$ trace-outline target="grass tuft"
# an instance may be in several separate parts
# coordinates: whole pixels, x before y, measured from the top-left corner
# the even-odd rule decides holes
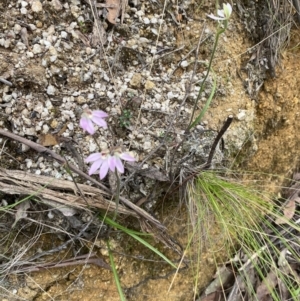
[[[286,259],[287,255],[296,262],[300,261],[297,242],[297,236],[300,232],[299,226],[295,220],[287,220],[284,225],[274,223],[281,215],[280,206],[256,188],[245,185],[227,176],[223,176],[213,171],[205,171],[187,185],[188,202],[191,224],[190,235],[192,240],[191,247],[198,248],[198,263],[196,263],[195,275],[197,275],[200,268],[200,252],[217,242],[212,239],[211,231],[218,231],[221,242],[221,250],[226,253],[228,258],[233,258],[228,262],[218,262],[219,258],[218,251],[212,254],[216,267],[221,264],[231,270],[235,279],[235,284],[231,286],[232,291],[236,285],[239,296],[248,296],[249,300],[260,300],[267,295],[272,300],[283,300],[283,287],[286,295],[296,298],[299,285],[299,277],[295,272],[293,265]],[[230,296],[228,286],[226,291],[220,278],[222,290],[225,300],[230,300]],[[195,276],[195,288],[199,280]],[[293,246],[296,242],[297,247]]]

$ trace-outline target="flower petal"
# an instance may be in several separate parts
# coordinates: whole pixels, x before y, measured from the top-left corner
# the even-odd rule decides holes
[[[92,164],[90,169],[89,170],[89,175],[91,175],[95,173],[100,167],[103,163],[103,160],[98,160],[96,161]]]
[[[91,120],[84,117],[83,116],[80,120],[80,127],[82,128],[90,134],[93,135],[95,131],[94,127]]]
[[[92,117],[92,121],[99,126],[105,128],[107,128],[107,124],[105,120],[99,117]]]
[[[103,118],[109,117],[108,116],[108,114],[101,110],[94,110],[96,111],[92,111],[92,117]]]
[[[212,19],[220,21],[218,20],[225,20],[225,18],[217,17],[215,15],[211,14],[208,15],[207,13],[207,16]]]
[[[136,161],[134,157],[127,153],[121,153],[119,156],[120,158],[126,161],[132,161],[130,162]]]
[[[225,18],[224,11],[225,10],[219,10],[218,8],[217,12],[218,16],[222,18]]]
[[[90,155],[85,159],[85,161],[86,163],[93,162],[98,160],[102,160],[102,154],[100,153],[94,153]]]
[[[107,175],[109,167],[107,158],[106,160],[104,160],[101,166],[99,175],[101,180]]]
[[[114,172],[116,167],[116,157],[114,156],[110,156],[108,159],[108,164],[111,171]]]
[[[227,4],[223,4],[223,10],[224,14],[227,19],[231,16],[232,12],[232,7],[228,2]]]
[[[120,173],[124,173],[124,166],[122,162],[119,157],[115,157],[115,166]]]

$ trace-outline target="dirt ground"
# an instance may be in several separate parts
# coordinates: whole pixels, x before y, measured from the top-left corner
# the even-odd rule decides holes
[[[300,137],[299,133],[300,103],[300,29],[294,29],[291,33],[291,43],[281,54],[281,63],[277,70],[275,78],[267,79],[257,96],[251,98],[247,94],[240,71],[245,59],[247,50],[253,45],[234,15],[229,28],[221,39],[213,65],[214,71],[218,76],[218,85],[219,91],[214,99],[211,107],[202,122],[215,130],[219,130],[229,114],[234,116],[234,122],[225,136],[225,145],[230,155],[236,158],[238,168],[256,173],[254,179],[268,191],[277,193],[280,187],[298,166]],[[198,277],[198,290],[203,289],[214,276],[216,263],[226,260],[226,246],[218,230],[212,227],[212,236],[215,242],[202,251],[198,264],[202,267],[196,276],[192,253],[187,255],[189,263],[188,267],[182,262],[178,274],[143,247],[137,246],[137,242],[127,238],[124,234],[116,233],[112,235],[112,248],[122,286],[129,300],[139,301],[143,300],[178,301],[193,300],[195,277]],[[28,300],[80,300],[84,301],[95,300],[120,300],[111,271],[93,264],[83,264],[68,267],[47,269],[22,275],[9,275],[1,285],[1,301]],[[167,201],[157,212],[158,217],[168,229],[170,235],[176,239],[182,246],[186,246],[188,239],[188,217],[184,206],[179,209],[177,203]],[[189,21],[189,29],[178,30],[176,43],[180,46],[185,39],[194,48],[202,29],[200,22]],[[82,247],[95,254],[109,264],[109,259],[105,245],[101,239],[87,243]],[[54,247],[60,243],[59,239],[53,239],[52,235],[44,235],[35,244],[35,248],[45,250],[49,247]],[[74,256],[72,248],[50,256],[46,260],[55,262]],[[179,262],[178,254],[158,243],[154,243],[163,253],[177,263]],[[41,66],[41,60],[38,60],[35,67],[26,66],[29,71],[44,76],[44,72]],[[177,81],[184,74],[183,69],[174,73]],[[209,24],[213,29],[213,21]],[[36,85],[44,85],[42,81]],[[65,61],[67,66],[67,55]]]

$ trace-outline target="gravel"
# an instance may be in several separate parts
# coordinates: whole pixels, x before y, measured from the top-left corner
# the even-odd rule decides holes
[[[93,139],[85,134],[78,124],[83,109],[88,108],[105,110],[109,115],[107,121],[110,126],[109,130],[100,129],[96,135],[99,145],[104,148],[119,144],[131,152],[139,162],[156,168],[166,175],[170,172],[170,160],[176,162],[188,156],[184,166],[204,164],[216,132],[210,130],[207,135],[203,134],[210,126],[202,122],[187,138],[185,133],[199,89],[199,84],[204,79],[203,63],[199,64],[192,79],[195,58],[190,46],[178,40],[177,31],[190,31],[187,20],[178,27],[174,19],[176,15],[176,5],[171,5],[163,17],[158,1],[129,1],[122,25],[120,15],[115,26],[106,21],[106,9],[102,7],[97,8],[99,21],[94,23],[94,16],[88,1],[28,1],[9,2],[6,16],[7,26],[0,31],[0,53],[5,63],[0,69],[0,77],[13,82],[11,87],[0,83],[0,104],[5,110],[4,118],[1,114],[0,125],[20,135],[36,141],[44,134],[58,135],[69,139],[83,157],[100,149]],[[18,167],[36,173],[70,178],[62,168],[45,159],[40,165],[38,156],[27,153],[28,149],[22,148],[23,160]],[[212,79],[209,75],[206,88],[200,98],[200,106],[205,102],[211,91]],[[208,41],[208,50],[212,45],[212,32],[206,28],[202,38]],[[192,14],[191,1],[183,1],[182,6]],[[51,147],[58,152],[64,152],[63,142]],[[75,157],[69,153],[65,157],[73,164],[77,164]],[[237,118],[244,121],[247,111],[239,111]],[[190,95],[186,96],[186,90],[192,80]],[[22,21],[16,18],[20,13],[24,16]],[[208,58],[204,55],[199,62],[205,62]],[[12,152],[5,146],[6,152]],[[3,147],[4,139],[0,139]]]

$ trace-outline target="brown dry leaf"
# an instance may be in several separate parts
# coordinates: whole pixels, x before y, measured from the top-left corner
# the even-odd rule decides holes
[[[219,267],[216,273],[215,278],[207,287],[205,291],[205,295],[207,295],[207,296],[217,291],[221,291],[224,286],[229,283],[231,278],[232,278],[233,274],[232,270],[228,269],[226,266],[222,266],[220,269]]]
[[[287,220],[288,220],[292,219],[295,213],[296,207],[296,202],[300,203],[300,197],[296,196],[287,201],[286,205],[284,206],[283,213],[283,217],[280,217],[276,219],[275,223],[279,225],[279,224],[283,224],[287,222]]]
[[[26,27],[22,27],[20,33],[21,39],[24,44],[25,44],[28,49],[31,47],[29,47],[28,38],[28,33]]]
[[[275,288],[278,283],[278,276],[274,271],[270,271],[266,277],[263,281],[257,288],[257,300],[266,301],[267,299],[268,301],[271,296],[271,291]]]
[[[177,14],[176,17],[176,19],[178,22],[182,22],[183,19],[182,14]]]
[[[284,280],[279,279],[278,283],[280,294],[281,300],[288,300],[290,296],[289,290]]]
[[[30,207],[30,201],[28,200],[26,201],[24,201],[18,205],[16,207],[17,210],[15,216],[15,221],[11,228],[13,228],[20,219],[27,217],[27,212],[26,212]]]
[[[107,18],[108,21],[113,24],[116,24],[116,20],[119,16],[120,12],[120,0],[106,0],[106,7],[108,11]]]
[[[219,292],[214,292],[206,296],[200,298],[199,301],[216,301],[220,300],[220,297],[221,293]]]
[[[47,147],[48,146],[53,146],[59,144],[59,140],[58,136],[50,134],[44,134],[40,135],[39,139],[39,143],[43,146]]]

